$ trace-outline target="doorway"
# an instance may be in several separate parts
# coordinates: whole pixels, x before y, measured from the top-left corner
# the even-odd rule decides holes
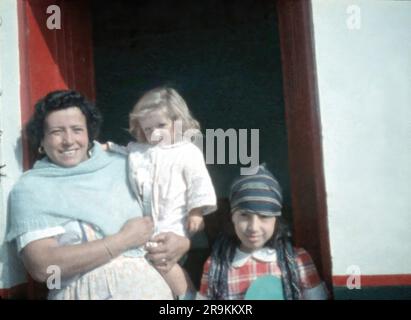
[[[129,0],[102,2],[90,0],[21,0],[19,5],[22,123],[26,122],[37,99],[51,90],[67,87],[83,91],[90,99],[95,99],[105,118],[101,139],[125,143],[131,138],[126,132],[128,112],[141,94],[156,85],[170,84],[180,91],[203,128],[221,129],[260,128],[260,162],[265,161],[283,186],[285,215],[293,224],[296,243],[308,249],[327,284],[331,285],[331,261],[328,236],[319,121],[317,113],[315,66],[312,48],[313,44],[310,2],[305,0],[287,1],[262,0],[230,1],[207,0],[200,3],[184,0],[167,1]],[[227,211],[226,199],[229,183],[239,171],[239,165],[221,165],[213,164],[208,166],[219,198],[221,212]],[[49,4],[58,4],[62,10],[62,30],[49,30],[45,29],[46,9]],[[30,168],[30,154],[25,147],[25,169]],[[202,253],[193,265],[198,269]],[[38,80],[47,76],[47,82]]]
[[[121,0],[109,2],[92,1],[93,43],[96,89],[96,103],[102,112],[105,120],[101,135],[102,140],[113,140],[118,143],[125,144],[132,139],[127,132],[129,112],[137,100],[146,90],[165,84],[175,87],[187,101],[188,106],[200,123],[204,134],[206,129],[236,129],[259,130],[259,158],[275,175],[283,188],[284,198],[284,215],[292,222],[290,187],[288,169],[288,154],[283,95],[280,45],[275,1],[242,1],[220,0],[192,1],[188,0],[168,1],[164,0],[144,1]],[[227,221],[227,198],[231,182],[240,172],[241,163],[228,164],[228,147],[226,147],[226,164],[209,164],[208,168],[219,200],[219,212],[206,218],[208,240],[212,239],[221,228],[221,220]],[[193,241],[197,259],[192,264],[191,273],[197,285],[202,266],[209,253],[211,243],[206,244],[199,237]]]

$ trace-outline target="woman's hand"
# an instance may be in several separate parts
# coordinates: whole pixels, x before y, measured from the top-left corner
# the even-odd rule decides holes
[[[128,220],[121,229],[117,236],[121,239],[116,242],[120,241],[120,246],[118,249],[121,253],[129,249],[140,246],[144,244],[149,241],[153,234],[154,229],[154,225],[151,217],[140,217]]]
[[[62,278],[68,278],[72,276],[81,274],[100,266],[108,262],[113,258],[134,247],[140,246],[147,242],[151,237],[153,233],[153,223],[150,217],[136,218],[128,220],[117,234],[111,235],[102,239],[74,245],[60,246],[58,242],[54,237],[37,240],[29,243],[22,251],[21,255],[26,268],[35,280],[41,282],[46,282],[50,275],[47,270],[52,265],[58,267]]]
[[[189,250],[190,246],[190,241],[187,237],[180,236],[172,232],[168,232],[162,233],[150,240],[150,242],[154,242],[158,244],[155,246],[147,246],[146,248],[148,252],[147,259],[151,261],[154,266],[161,272],[167,273],[175,263],[177,263],[185,253]]]

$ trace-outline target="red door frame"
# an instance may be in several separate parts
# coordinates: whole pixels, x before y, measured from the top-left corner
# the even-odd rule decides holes
[[[71,88],[80,91],[91,100],[95,99],[94,67],[92,47],[92,25],[90,13],[90,0],[18,0],[17,5],[18,15],[20,66],[21,123],[23,128],[33,112],[33,107],[37,100],[49,92],[54,90]],[[27,285],[21,285],[8,289],[3,289],[0,296],[9,298],[24,297],[31,299],[44,298],[45,291],[43,286],[39,286],[29,278]],[[61,29],[51,30],[47,28],[47,19],[50,15],[46,11],[49,5],[59,5],[61,12]],[[34,157],[29,151],[27,140],[23,131],[23,166],[25,170],[29,169],[34,161]]]
[[[288,137],[289,158],[294,228],[296,245],[305,247],[311,254],[323,278],[331,290],[331,263],[321,142],[321,126],[318,108],[317,85],[315,65],[311,0],[276,0],[277,6],[283,74],[283,81]],[[24,125],[32,113],[34,103],[49,91],[64,88],[73,88],[82,92],[91,99],[95,99],[94,69],[92,51],[91,19],[88,0],[19,0],[18,5],[21,81],[21,96],[22,124]],[[47,15],[46,8],[51,4],[60,6],[62,15],[62,30],[48,30],[46,26]],[[23,136],[24,152],[24,168],[28,169],[33,161],[28,150],[26,140]],[[28,298],[36,298],[33,283],[29,282]],[[4,294],[10,296],[13,288]]]
[[[283,86],[288,139],[289,165],[295,241],[297,246],[301,246],[308,250],[328,288],[332,293],[332,273],[327,211],[321,135],[321,126],[318,97],[311,0],[277,0],[277,6],[283,74]]]
[[[18,5],[21,82],[21,94],[22,126],[26,124],[33,111],[33,107],[37,100],[52,90],[72,88],[80,91],[90,99],[94,100],[95,96],[94,69],[92,46],[92,26],[89,8],[90,4],[89,0],[19,0]],[[60,7],[61,17],[61,29],[55,29],[51,30],[47,28],[47,19],[51,14],[47,14],[47,8],[51,5],[56,5]],[[33,160],[29,152],[24,152],[24,168],[28,169]],[[28,150],[26,140],[23,136],[24,150]]]

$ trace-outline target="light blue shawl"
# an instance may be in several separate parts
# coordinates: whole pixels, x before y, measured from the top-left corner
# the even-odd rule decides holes
[[[10,241],[26,232],[57,226],[74,219],[83,221],[98,227],[104,235],[110,235],[118,232],[126,221],[133,217],[142,216],[141,206],[133,194],[128,184],[127,173],[127,160],[125,156],[103,151],[100,144],[95,141],[91,158],[84,161],[74,167],[64,168],[50,162],[47,158],[37,161],[32,169],[23,174],[10,193],[9,204],[9,229],[6,240]]]

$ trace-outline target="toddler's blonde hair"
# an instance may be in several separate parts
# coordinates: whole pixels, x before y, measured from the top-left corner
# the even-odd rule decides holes
[[[153,111],[159,110],[163,112],[173,121],[181,121],[183,133],[187,130],[192,129],[196,129],[200,130],[200,126],[198,122],[191,114],[185,101],[175,89],[168,87],[159,87],[146,92],[137,102],[129,116],[129,132],[135,137],[138,142],[146,143],[147,140],[141,128],[139,121],[141,119]]]

